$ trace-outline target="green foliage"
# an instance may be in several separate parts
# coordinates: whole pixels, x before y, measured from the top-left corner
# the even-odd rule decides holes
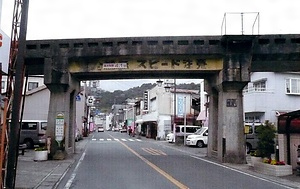
[[[35,151],[47,151],[47,147],[45,146],[41,146],[43,147],[38,147],[33,150]]]
[[[262,157],[271,158],[271,154],[274,153],[274,149],[275,141],[274,143],[275,133],[276,131],[274,125],[266,121],[264,125],[260,125],[257,130],[258,134],[258,140],[259,138],[258,145],[258,149],[257,147],[258,152],[261,156]]]

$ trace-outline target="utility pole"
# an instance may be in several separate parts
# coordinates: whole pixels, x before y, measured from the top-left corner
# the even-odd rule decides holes
[[[15,0],[15,12],[12,31],[12,36],[14,36],[13,42],[17,43],[18,49],[16,56],[15,73],[15,80],[14,84],[13,91],[12,112],[11,110],[12,117],[10,127],[8,149],[7,168],[7,172],[5,180],[6,188],[11,189],[15,188],[15,181],[16,175],[18,154],[19,148],[19,138],[20,126],[19,122],[20,114],[20,106],[22,97],[22,93],[24,77],[24,59],[26,44],[27,23],[28,17],[28,12],[29,0]],[[19,36],[17,41],[15,40],[17,29],[17,24],[21,25],[20,26],[20,31]],[[19,23],[19,11],[21,11],[21,19]],[[21,5],[20,10],[17,5]]]

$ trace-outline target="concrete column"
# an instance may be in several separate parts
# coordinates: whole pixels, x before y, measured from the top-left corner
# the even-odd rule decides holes
[[[218,126],[218,138],[223,140],[218,140],[218,147],[221,151],[219,151],[218,155],[218,159],[224,162],[233,163],[245,163],[245,159],[246,155],[245,150],[245,140],[243,122],[243,111],[242,90],[231,90],[229,91],[220,91],[219,97]]]
[[[222,39],[222,44],[224,49],[223,64],[223,69],[217,78],[216,87],[219,93],[218,98],[218,140],[218,159],[223,162],[234,163],[245,163],[246,161],[244,128],[243,119],[244,115],[243,106],[242,91],[244,87],[250,80],[250,69],[252,58],[252,54],[253,40],[256,36],[224,36]]]
[[[66,155],[71,154],[75,152],[75,140],[74,140],[76,125],[76,105],[75,98],[80,89],[80,82],[78,81],[69,74],[67,70],[68,59],[67,56],[62,56],[59,58],[56,57],[52,59],[50,58],[45,58],[45,67],[48,67],[48,71],[45,74],[45,83],[47,87],[50,91],[50,101],[48,115],[47,137],[51,137],[51,145],[50,158],[57,159],[64,159]],[[64,133],[63,140],[60,146],[56,139],[56,121],[59,115],[63,117]],[[58,63],[64,64],[58,70],[57,67]]]
[[[50,100],[49,107],[48,118],[47,133],[47,137],[51,137],[51,151],[50,156],[56,159],[58,158],[54,156],[57,156],[57,152],[59,148],[58,143],[55,139],[56,138],[55,134],[56,124],[56,119],[58,114],[63,114],[64,120],[64,135],[68,137],[67,131],[68,133],[69,129],[67,129],[67,125],[69,125],[69,110],[68,112],[69,106],[68,96],[66,93],[63,86],[56,86],[55,89],[51,88]],[[60,159],[64,159],[64,154],[62,154]],[[65,141],[68,141],[65,136]],[[64,152],[65,150],[65,146],[63,150]],[[63,145],[66,146],[66,144]]]

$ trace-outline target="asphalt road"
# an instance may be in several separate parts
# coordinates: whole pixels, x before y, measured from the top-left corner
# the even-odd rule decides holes
[[[73,166],[65,176],[58,188],[73,189],[91,188],[100,189],[154,189],[158,188],[167,189],[179,188],[202,189],[219,188],[257,189],[262,188],[266,189],[289,188],[289,187],[244,173],[238,171],[208,160],[200,156],[192,155],[174,148],[174,144],[171,145],[163,141],[156,141],[143,138],[129,137],[126,133],[112,132],[105,132],[101,133],[94,133],[83,152],[78,155],[78,163]]]

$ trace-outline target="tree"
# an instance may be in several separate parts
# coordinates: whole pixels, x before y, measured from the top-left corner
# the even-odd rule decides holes
[[[258,149],[257,147],[258,152],[261,157],[271,158],[271,154],[274,153],[274,149],[275,141],[274,143],[275,133],[276,131],[274,125],[272,124],[268,121],[266,121],[265,124],[261,125],[257,128],[258,136]]]

